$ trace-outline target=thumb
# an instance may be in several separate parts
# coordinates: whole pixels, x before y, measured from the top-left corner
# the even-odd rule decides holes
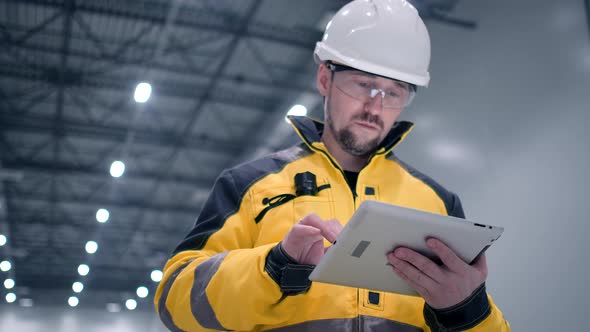
[[[479,271],[482,272],[487,275],[487,260],[485,254],[482,254],[478,256],[471,265],[473,267]]]

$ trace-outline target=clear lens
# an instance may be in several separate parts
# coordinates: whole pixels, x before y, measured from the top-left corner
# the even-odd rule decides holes
[[[366,102],[375,97],[382,97],[382,104],[383,108],[394,109],[402,108],[408,106],[411,102],[415,94],[414,90],[409,84],[393,80],[388,80],[387,84],[378,84],[378,77],[370,76],[361,72],[356,72],[351,70],[339,72],[334,75],[334,83],[342,92],[355,99]]]

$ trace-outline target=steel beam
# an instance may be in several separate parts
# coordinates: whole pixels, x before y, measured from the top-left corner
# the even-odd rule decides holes
[[[159,146],[166,148],[170,148],[178,146],[180,148],[218,153],[226,155],[233,155],[242,151],[244,147],[228,141],[222,141],[216,140],[200,135],[192,135],[181,138],[175,131],[157,131],[151,130],[135,129],[135,142],[142,144]],[[110,142],[120,142],[124,140],[128,129],[123,126],[102,124],[98,123],[93,124],[71,119],[62,120],[60,129],[64,137],[77,137]],[[51,118],[40,116],[18,116],[16,115],[0,115],[1,129],[6,133],[20,132],[25,133],[51,135],[54,131],[54,124],[50,121]]]
[[[166,204],[146,203],[145,200],[119,198],[94,198],[90,201],[81,197],[77,197],[74,195],[61,195],[58,203],[65,204],[76,204],[96,208],[98,205],[106,208],[114,208],[137,209],[153,212],[164,212],[168,211],[178,213],[182,213],[193,216],[197,215],[199,211],[199,204],[195,204],[194,206],[188,206],[184,204]],[[32,193],[23,196],[17,189],[10,189],[6,191],[11,195],[13,201],[44,202],[52,202],[51,195]]]
[[[209,89],[209,94],[205,94],[208,85],[202,84],[185,84],[170,80],[159,80],[150,83],[156,88],[159,95],[165,97],[194,99],[204,98],[211,102],[225,104],[255,110],[261,112],[275,112],[274,108],[279,100],[279,97],[270,97],[241,92],[234,90],[229,92],[224,90],[214,91]],[[84,72],[71,69],[64,73],[58,75],[63,75],[64,83],[69,85],[97,89],[103,89],[118,93],[128,90],[130,95],[138,82],[123,76],[93,77],[84,76]],[[23,67],[19,68],[13,64],[2,66],[0,63],[0,75],[6,77],[50,83],[57,86],[59,82],[57,71],[55,67],[40,65],[36,69]]]
[[[78,166],[62,162],[17,161],[13,162],[8,161],[3,163],[2,170],[6,172],[18,172],[26,177],[27,174],[42,175],[54,175],[62,177],[76,178],[89,177],[103,181],[113,181],[113,179],[108,173],[103,170],[91,165]],[[200,178],[172,175],[160,176],[162,182],[172,186],[192,186],[196,189],[208,190],[213,183],[213,179],[209,180]],[[144,172],[131,170],[125,173],[125,178],[131,181],[152,182],[160,173]]]
[[[175,25],[186,28],[206,31],[210,31],[259,39],[266,41],[309,50],[313,50],[316,42],[321,39],[322,31],[307,31],[290,29],[276,25],[267,24],[259,22],[252,22],[245,29],[238,24],[227,24],[227,22],[239,22],[239,18],[235,14],[205,10],[200,11],[187,9],[179,17]],[[156,3],[152,1],[149,8],[138,2],[120,1],[117,6],[107,7],[101,6],[101,2],[84,2],[76,5],[77,12],[134,20],[156,25],[166,25],[167,2]],[[44,6],[55,9],[63,8],[64,4],[51,0],[7,0],[13,2]]]
[[[235,83],[248,85],[271,89],[289,90],[290,91],[316,93],[317,91],[312,87],[294,82],[276,81],[265,80],[253,77],[247,77],[239,75],[235,75],[221,74],[220,81],[228,83]],[[101,61],[112,61],[118,65],[135,66],[144,66],[148,65],[145,60],[131,59],[114,55],[101,56],[83,49],[70,49],[70,55],[78,58],[82,58],[90,62]],[[211,73],[203,69],[192,66],[182,66],[154,63],[149,63],[149,67],[161,71],[185,75],[192,75],[203,78],[212,78]],[[49,45],[37,45],[28,44],[18,46],[18,48],[27,51],[55,54],[59,52],[59,48]],[[98,72],[93,74],[99,75],[102,73]],[[10,42],[7,42],[7,46],[10,46]],[[29,65],[25,68],[31,69]]]
[[[60,52],[60,62],[57,80],[58,92],[56,98],[56,106],[53,129],[53,138],[54,142],[53,149],[53,163],[59,162],[61,153],[60,142],[62,136],[62,132],[61,128],[62,124],[66,84],[65,77],[67,72],[68,64],[69,51],[73,26],[73,19],[75,8],[75,0],[67,0],[63,9],[64,13],[62,31],[63,29],[63,37]],[[57,190],[57,179],[53,173],[51,184],[51,195],[48,199],[52,203],[50,213],[52,221],[55,219],[55,213],[57,202],[60,201]]]

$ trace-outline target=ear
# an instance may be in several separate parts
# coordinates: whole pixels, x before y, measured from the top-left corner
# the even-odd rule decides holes
[[[332,73],[327,67],[324,63],[318,66],[318,68],[316,80],[316,84],[319,92],[322,96],[327,97],[329,92],[330,85],[331,83]]]

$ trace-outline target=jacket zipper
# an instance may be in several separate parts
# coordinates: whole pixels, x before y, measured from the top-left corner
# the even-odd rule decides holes
[[[313,149],[322,153],[332,164],[341,174],[343,179],[347,185],[348,190],[350,191],[353,203],[353,212],[357,211],[357,202],[358,192],[355,196],[355,194],[348,184],[345,174],[342,168],[332,159],[330,155],[323,150],[312,146]],[[361,332],[361,327],[360,308],[362,299],[361,298],[360,290],[361,289],[357,288],[357,294],[356,313],[357,311],[356,320],[356,324],[353,328],[353,331],[357,332]],[[360,174],[371,162],[375,156],[373,154],[367,163],[358,173],[360,179]],[[393,145],[392,149],[400,142],[398,141]],[[357,179],[357,187],[360,182]],[[357,188],[354,190],[357,191]]]
[[[361,331],[360,320],[360,310],[361,300],[360,289],[358,288],[356,289],[357,293],[356,314],[356,331],[359,332]],[[356,203],[356,197],[352,191],[351,189],[351,191],[353,198],[353,208],[355,212],[357,208]],[[358,181],[357,179],[357,183],[358,185]],[[350,191],[350,186],[349,189]],[[356,192],[356,187],[355,190]]]
[[[361,331],[360,312],[360,300],[361,302],[360,295],[360,290],[361,289],[357,288],[357,314],[356,318],[357,324],[356,331],[360,332]]]
[[[313,142],[309,141],[300,131],[298,127],[293,122],[292,124],[295,130],[302,139],[307,145],[309,147],[317,152],[321,152],[336,169],[339,170],[349,190],[350,190],[353,201],[353,214],[357,208],[357,204],[356,197],[358,196],[358,192],[355,196],[356,188],[354,193],[348,185],[345,174],[343,170],[332,158],[327,152],[322,149],[313,146]],[[360,307],[361,303],[360,294],[360,290],[361,289],[357,288],[357,318],[356,316],[357,324],[352,329],[360,332],[361,328],[360,315]],[[409,125],[411,126],[388,148],[380,154],[386,154],[394,149],[410,131],[413,125]],[[374,154],[368,161],[366,165],[359,171],[359,176],[363,169],[370,164],[375,156]],[[357,179],[357,188],[359,183]]]
[[[353,205],[356,211],[356,206],[355,201],[356,203],[356,197],[354,192],[349,188],[344,171],[332,158],[327,152],[322,149],[317,148],[310,144],[309,146],[313,148],[315,150],[323,154],[330,162],[340,173],[350,192],[353,200]]]
[[[345,187],[350,191],[352,199],[353,205],[353,214],[357,208],[357,202],[356,198],[359,194],[355,194],[348,184],[345,174],[342,168],[332,159],[330,155],[323,150],[312,146],[313,149],[322,153],[330,162],[340,173],[344,181],[348,185]],[[361,332],[360,311],[361,299],[360,290],[361,289],[357,288],[356,301],[357,299],[356,308],[356,325],[352,327],[354,332]],[[359,177],[361,171],[367,166],[365,165],[359,172]],[[357,187],[359,182],[357,181]],[[371,158],[369,162],[373,159]]]

